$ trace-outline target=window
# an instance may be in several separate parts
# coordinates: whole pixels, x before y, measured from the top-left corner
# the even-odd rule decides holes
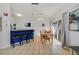
[[[78,9],[74,11],[70,13],[69,14],[69,29],[72,31],[79,31],[79,9]]]

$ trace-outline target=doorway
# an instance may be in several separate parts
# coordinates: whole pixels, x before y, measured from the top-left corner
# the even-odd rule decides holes
[[[57,20],[59,21],[56,21],[51,24],[51,28],[53,32],[53,49],[52,47],[53,51],[53,54],[58,55],[59,53],[59,55],[63,54],[62,47],[62,43],[61,36],[62,38],[61,33],[62,35],[61,30],[62,30],[61,25],[61,20]]]
[[[62,32],[61,34],[62,27],[61,29],[61,20],[59,20],[57,21],[53,23],[52,22],[51,28],[53,32],[53,39],[55,39],[60,42],[62,43],[61,36]]]

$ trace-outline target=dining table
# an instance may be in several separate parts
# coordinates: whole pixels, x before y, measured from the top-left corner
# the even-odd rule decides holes
[[[41,38],[42,41],[49,40],[50,43],[50,39],[53,39],[53,33],[46,31],[42,32],[41,30],[40,34]]]

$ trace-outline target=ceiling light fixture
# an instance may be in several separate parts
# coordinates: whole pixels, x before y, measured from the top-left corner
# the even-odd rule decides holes
[[[40,21],[45,20],[43,18],[39,18],[36,20]]]
[[[22,16],[22,14],[15,14],[18,16]]]
[[[32,3],[32,5],[39,5],[39,3]]]

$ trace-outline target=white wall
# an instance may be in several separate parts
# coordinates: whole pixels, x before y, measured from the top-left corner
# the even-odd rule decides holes
[[[70,35],[70,42],[69,40],[70,46],[79,46],[79,32],[77,31],[69,31]]]
[[[6,3],[4,4],[0,4],[0,11],[1,13],[0,14],[2,18],[2,31],[0,33],[0,48],[6,48],[10,46],[10,19],[11,21],[10,16],[10,5]],[[8,16],[4,16],[4,13],[8,13]]]
[[[39,35],[39,31],[40,31],[42,27],[41,26],[42,23],[44,23],[46,27],[44,28],[49,27],[50,27],[49,20],[44,19],[46,20],[40,20],[29,18],[31,19],[14,19],[14,23],[16,24],[16,29],[19,30],[27,29],[25,30],[30,29],[34,29],[35,31],[35,36]],[[25,27],[25,23],[29,23],[27,22],[31,22],[31,27]]]

